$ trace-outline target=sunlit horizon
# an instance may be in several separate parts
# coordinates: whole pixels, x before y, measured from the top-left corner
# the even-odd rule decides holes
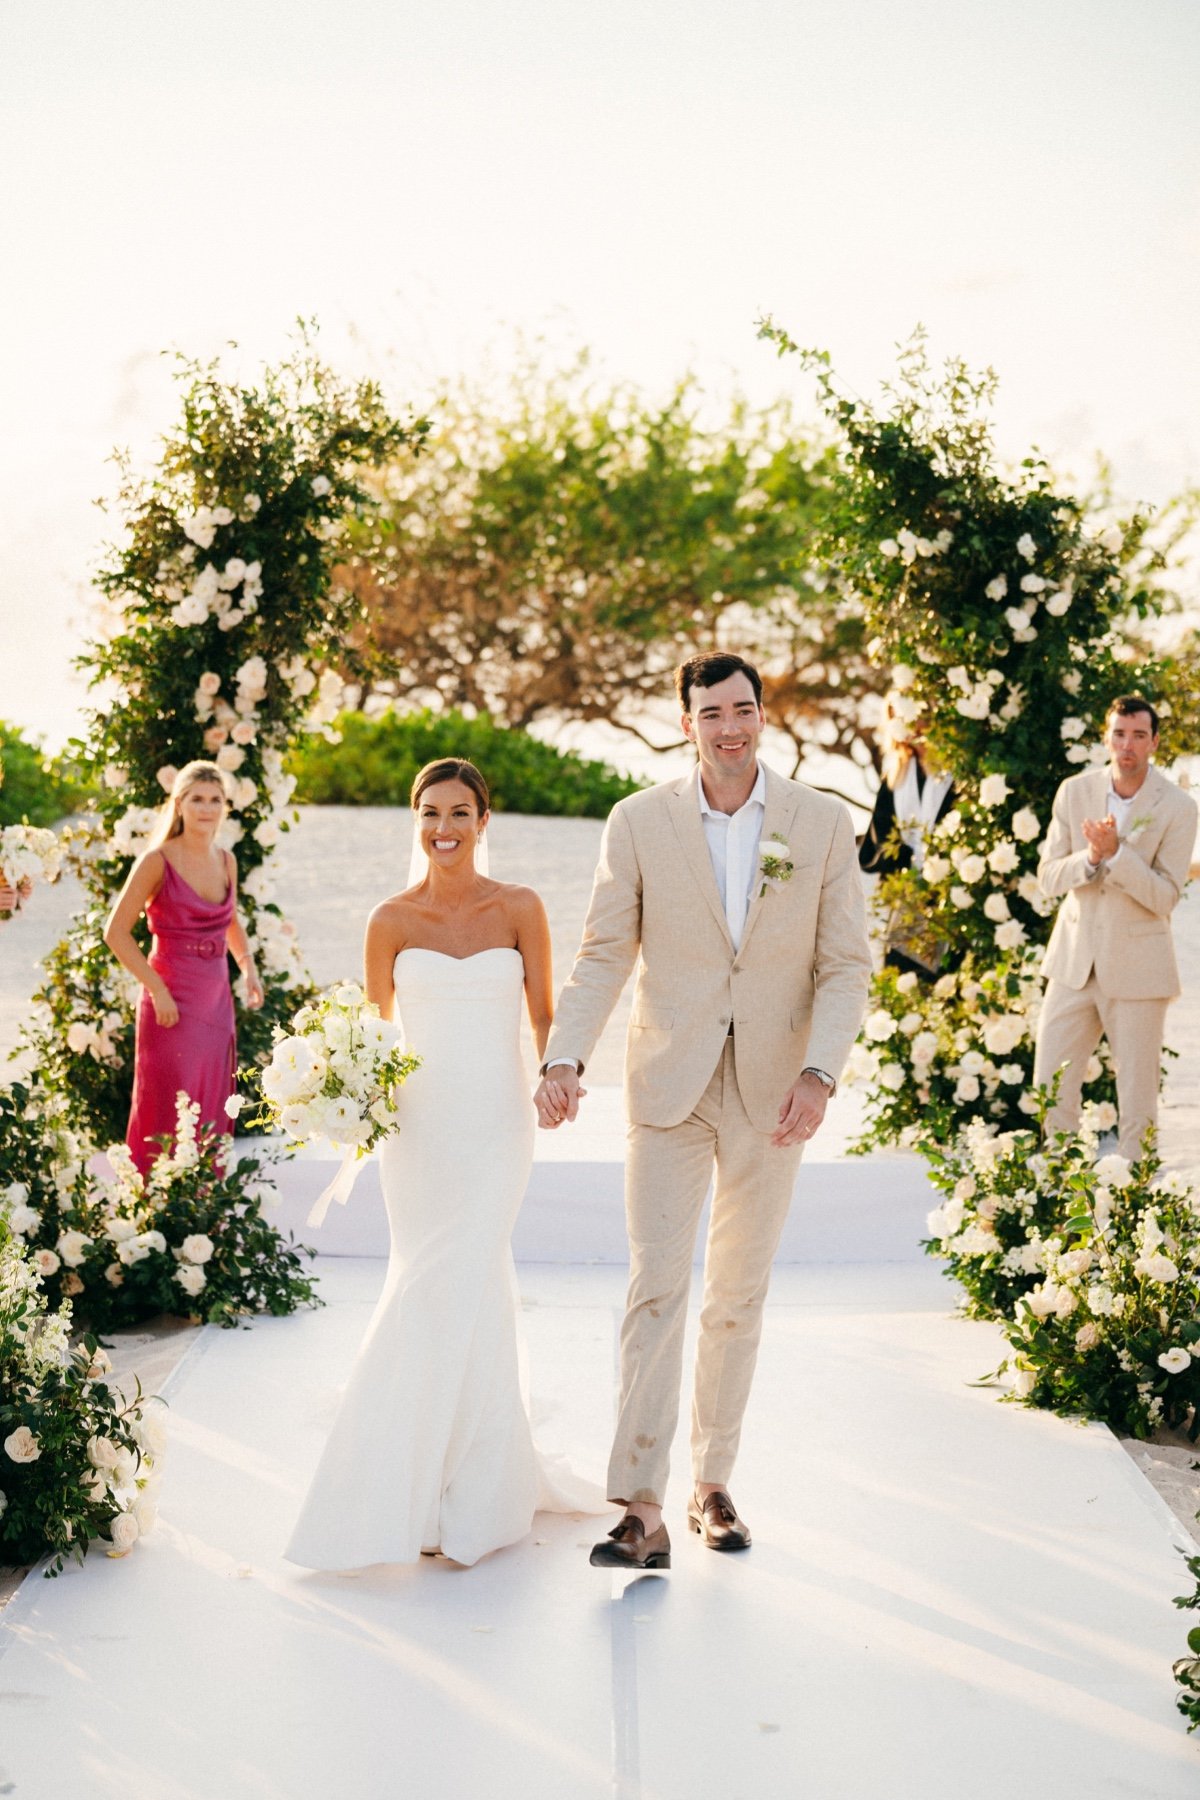
[[[1014,458],[1035,446],[1079,480],[1105,457],[1123,503],[1159,503],[1200,478],[1200,302],[1199,11],[1181,0],[1130,8],[1115,0],[1014,1],[1003,9],[933,0],[896,4],[609,4],[580,13],[537,0],[513,16],[451,0],[436,12],[351,0],[336,15],[301,0],[281,32],[276,10],[215,0],[191,16],[132,0],[97,8],[72,0],[48,14],[17,3],[0,20],[7,235],[18,269],[0,305],[0,386],[8,429],[0,456],[4,621],[0,716],[56,745],[78,727],[83,692],[69,665],[86,631],[88,581],[113,520],[91,504],[114,487],[109,451],[121,444],[145,467],[175,411],[167,349],[209,357],[233,339],[243,373],[282,354],[297,314],[318,319],[325,356],[348,373],[378,374],[397,405],[427,403],[441,384],[502,360],[513,332],[591,348],[608,376],[663,392],[689,367],[718,392],[735,385],[760,402],[786,391],[814,419],[810,384],[755,337],[756,318],[770,311],[801,341],[826,348],[847,384],[871,393],[894,367],[895,345],[922,321],[935,359],[955,354],[998,371],[997,441]]]

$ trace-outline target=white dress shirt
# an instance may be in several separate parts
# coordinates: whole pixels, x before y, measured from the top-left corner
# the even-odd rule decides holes
[[[755,784],[747,801],[733,814],[720,813],[710,803],[705,792],[699,766],[696,773],[696,786],[704,831],[715,878],[735,950],[740,947],[746,919],[755,887],[760,884],[759,853],[766,798],[765,773],[759,764]]]

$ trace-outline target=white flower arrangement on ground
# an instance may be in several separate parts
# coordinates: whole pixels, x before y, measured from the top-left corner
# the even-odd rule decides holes
[[[13,823],[0,829],[0,883],[25,894],[40,882],[52,883],[57,880],[63,864],[63,848],[57,835],[49,829]],[[8,918],[12,914],[7,910],[0,912],[0,918]]]
[[[71,1348],[71,1303],[49,1309],[35,1255],[0,1229],[0,1564],[23,1565],[49,1555],[48,1575],[57,1574],[68,1555],[81,1559],[97,1539],[115,1556],[125,1555],[155,1523],[155,1497],[166,1440],[160,1405],[137,1394],[129,1403],[105,1380],[112,1365],[92,1336]]]
[[[261,1085],[262,1105],[253,1122],[280,1130],[298,1143],[322,1139],[363,1156],[394,1128],[398,1089],[420,1063],[420,1058],[402,1049],[399,1027],[382,1019],[356,982],[339,984],[298,1011],[289,1033],[278,1032],[269,1065],[255,1077]]]
[[[1036,1133],[995,1133],[977,1121],[950,1146],[921,1145],[943,1200],[929,1215],[929,1252],[948,1261],[948,1271],[965,1289],[967,1313],[999,1321],[1013,1351],[1001,1368],[1012,1372],[1012,1396],[1032,1405],[1095,1418],[1138,1438],[1163,1425],[1200,1433],[1200,1211],[1188,1183],[1164,1172],[1156,1152],[1149,1148],[1134,1165],[1118,1154],[1096,1156],[1100,1134],[1110,1123],[1108,1106],[1085,1112],[1081,1133],[1041,1147]]]
[[[229,1167],[229,1140],[199,1126],[199,1110],[182,1092],[177,1099],[176,1131],[143,1178],[124,1143],[110,1144],[105,1154],[107,1173],[95,1173],[92,1152],[54,1119],[42,1116],[24,1088],[0,1091],[0,1226],[22,1241],[48,1291],[70,1302],[90,1327],[101,1331],[133,1325],[164,1312],[199,1316],[208,1322],[231,1325],[251,1313],[285,1314],[315,1300],[313,1280],[302,1272],[302,1248],[284,1240],[260,1210],[274,1191],[257,1157],[244,1157]]]

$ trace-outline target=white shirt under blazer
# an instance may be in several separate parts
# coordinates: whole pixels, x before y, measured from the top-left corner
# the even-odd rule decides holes
[[[1043,963],[1043,976],[1079,991],[1094,974],[1100,992],[1113,999],[1172,999],[1179,995],[1180,985],[1169,919],[1187,880],[1196,837],[1197,802],[1152,765],[1140,790],[1129,803],[1119,852],[1096,869],[1091,864],[1082,821],[1103,819],[1108,809],[1110,770],[1105,766],[1066,779],[1056,794],[1051,825],[1042,847],[1038,875],[1043,892],[1050,898],[1063,897]]]
[[[838,1076],[862,1022],[871,968],[863,890],[849,813],[842,803],[759,765],[764,785],[761,843],[778,834],[793,872],[787,881],[766,887],[754,878],[739,944],[727,918],[700,807],[695,772],[619,801],[607,821],[581,948],[560,999],[545,1061],[574,1060],[586,1066],[632,967],[638,964],[625,1061],[626,1104],[632,1124],[670,1128],[691,1115],[712,1078],[732,1023],[738,1090],[755,1129],[770,1133],[789,1087],[809,1064]]]

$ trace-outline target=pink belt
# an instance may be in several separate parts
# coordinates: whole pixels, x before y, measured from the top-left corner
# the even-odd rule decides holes
[[[155,953],[169,956],[176,953],[195,956],[208,961],[221,955],[225,948],[224,939],[219,940],[214,938],[192,941],[184,941],[171,938],[165,940],[156,938]]]

